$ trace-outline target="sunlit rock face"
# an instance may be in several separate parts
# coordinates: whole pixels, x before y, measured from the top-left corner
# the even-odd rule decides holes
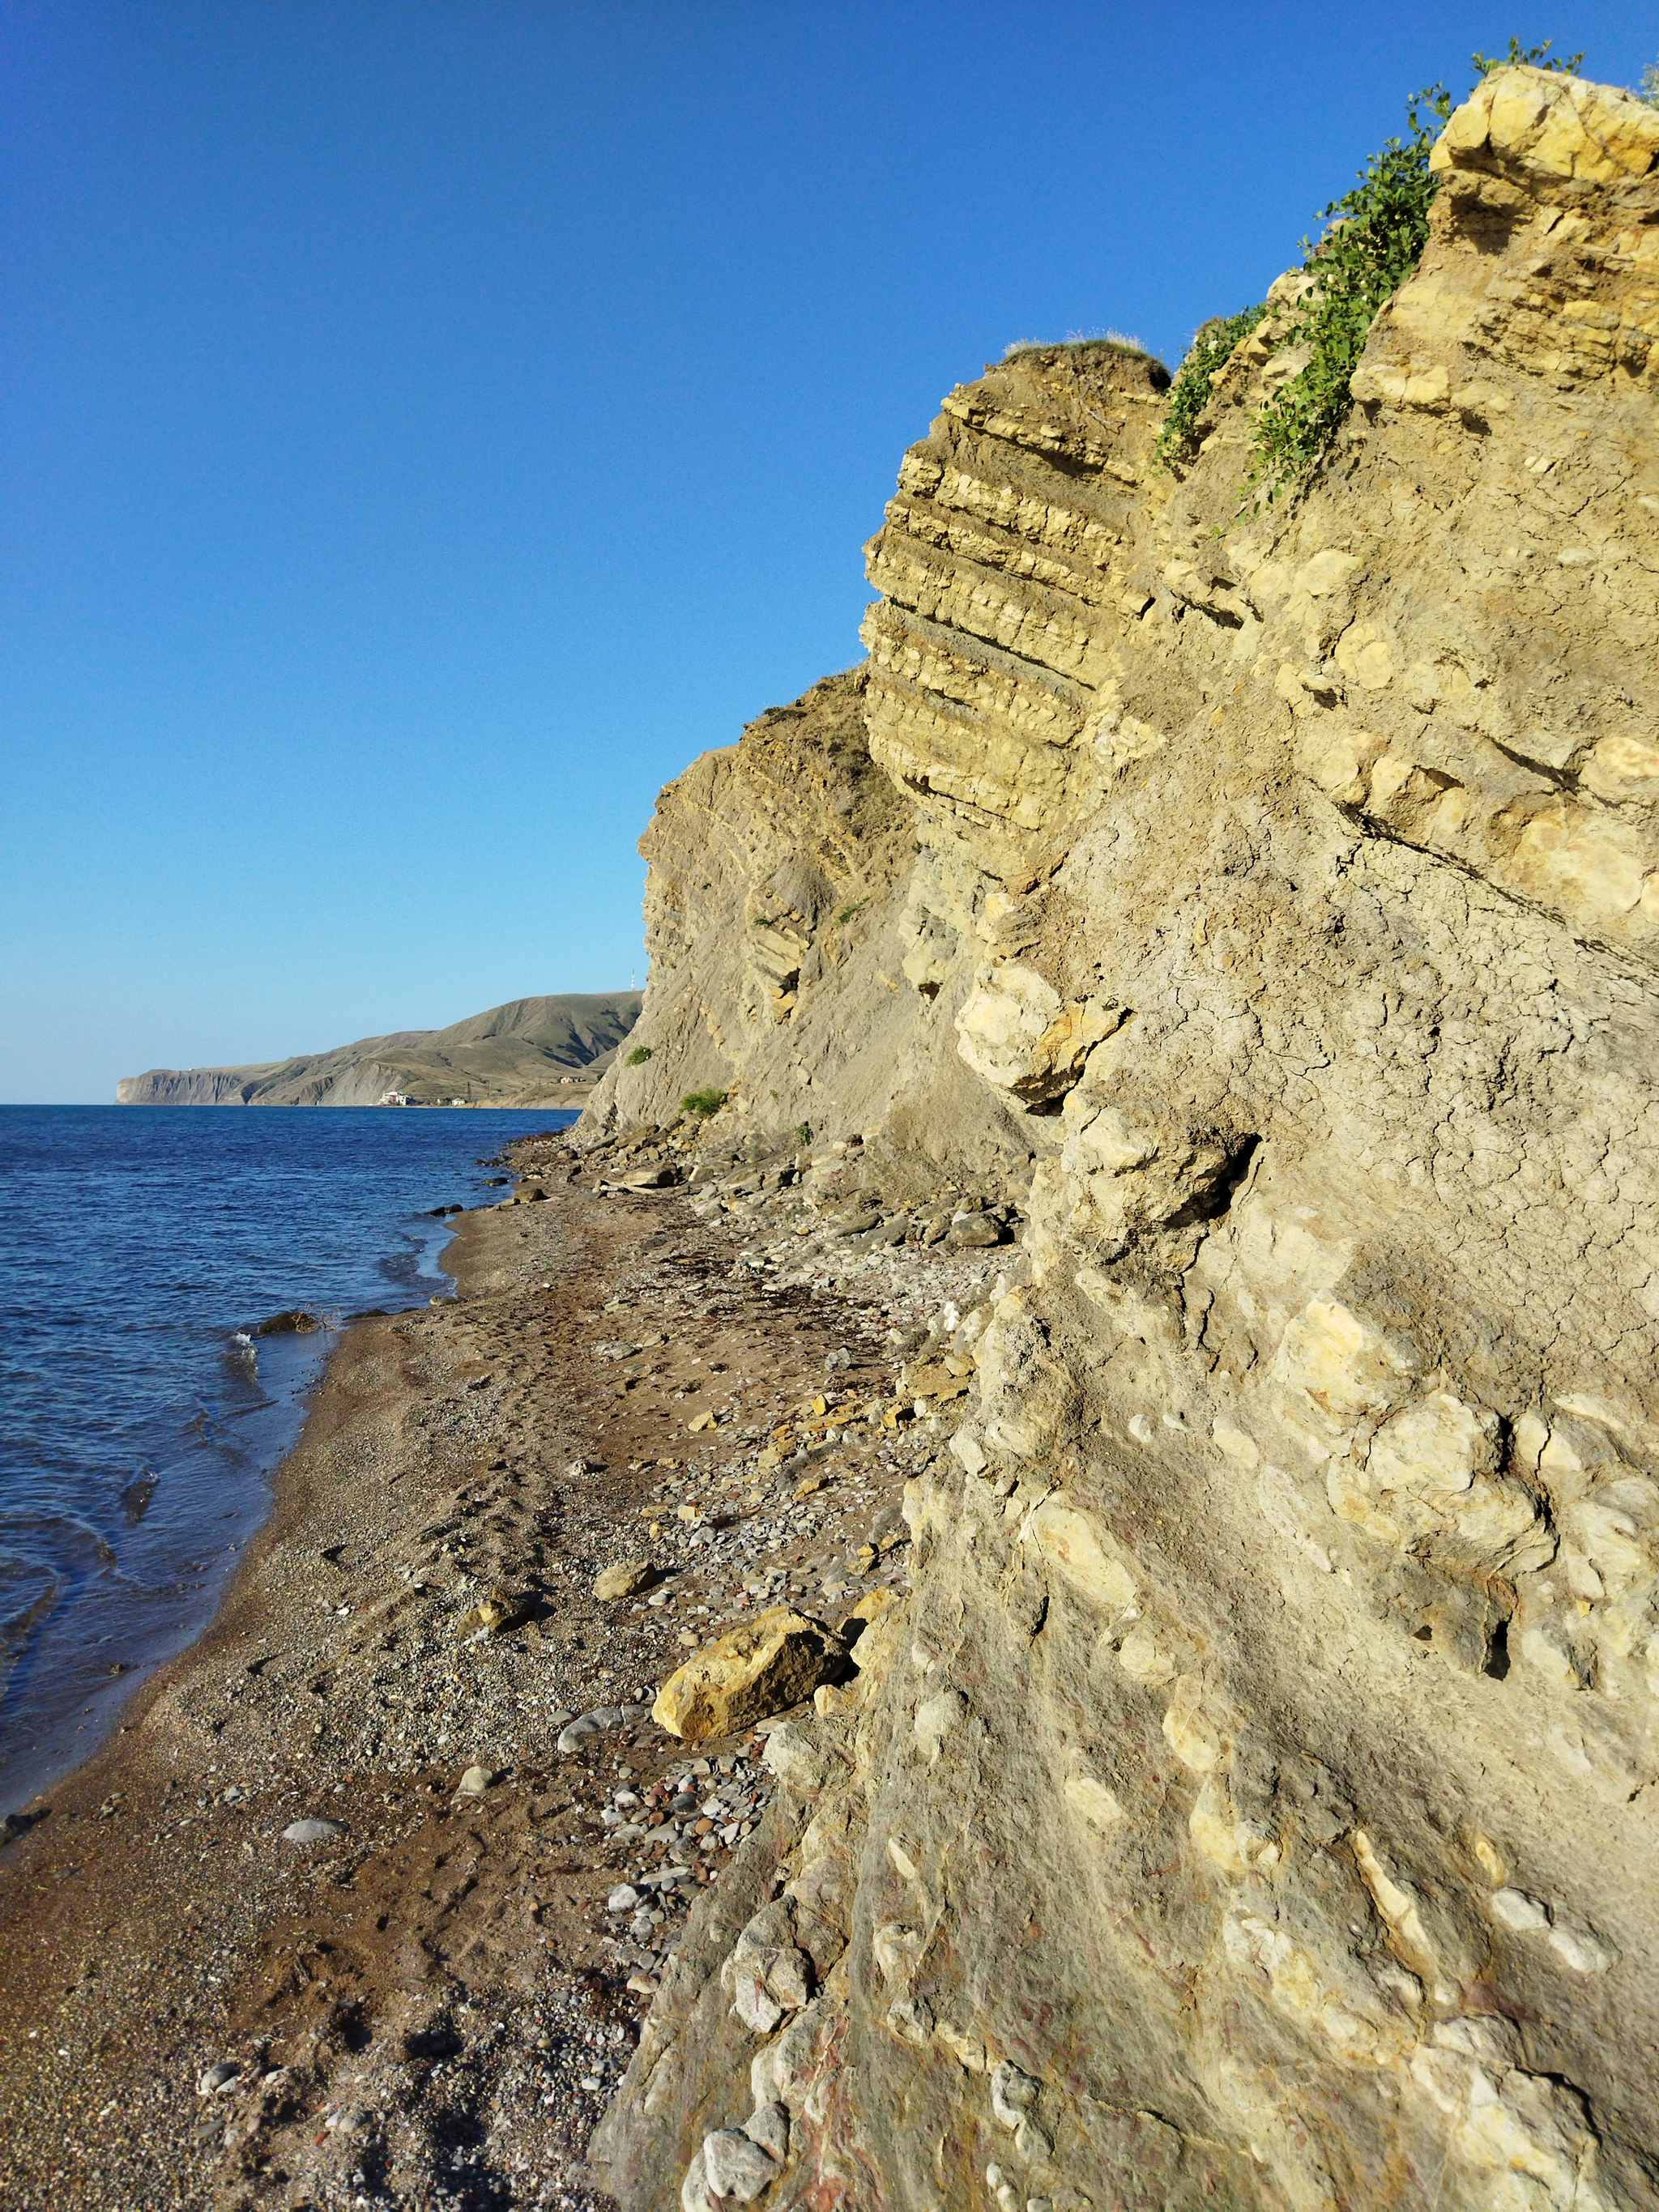
[[[1455,114],[1434,155],[1443,182],[1422,265],[1374,325],[1340,444],[1301,495],[1237,520],[1254,407],[1283,367],[1265,323],[1223,371],[1184,473],[1152,467],[1164,379],[1143,356],[1101,345],[1024,351],[950,396],[872,543],[868,666],[841,684],[862,726],[850,805],[790,771],[761,831],[729,831],[743,747],[671,786],[651,836],[656,929],[706,851],[721,943],[698,937],[686,888],[680,971],[654,974],[640,1036],[705,1036],[738,1112],[866,1128],[896,1183],[922,1151],[955,1148],[1020,1202],[1024,1245],[994,1305],[963,1322],[975,1387],[908,1494],[914,1593],[792,1742],[778,1825],[750,1846],[744,1924],[711,1916],[671,1976],[598,2150],[625,2204],[708,2203],[711,2162],[776,2205],[1427,2207],[1526,2212],[1650,2204],[1659,2186],[1659,115],[1615,90],[1508,69]],[[800,2004],[733,2010],[733,1958],[805,1956]],[[612,1119],[662,1115],[679,1084],[656,1064],[610,1079]]]

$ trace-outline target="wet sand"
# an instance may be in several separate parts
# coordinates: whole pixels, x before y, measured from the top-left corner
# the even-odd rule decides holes
[[[601,1193],[603,1165],[550,1141],[526,1156],[548,1197],[467,1215],[448,1257],[459,1300],[354,1326],[334,1354],[264,1528],[211,1631],[138,1692],[118,1735],[39,1808],[35,1825],[0,1854],[0,2208],[21,2212],[61,2208],[589,2205],[582,2148],[622,2071],[684,1917],[767,1813],[760,1740],[685,1747],[639,1711],[687,1650],[781,1595],[834,1620],[875,1579],[904,1583],[898,1492],[924,1441],[878,1418],[896,1356],[872,1293],[800,1281],[782,1288],[734,1261],[732,1225],[697,1219],[683,1190]],[[601,1566],[643,1555],[660,1571],[657,1587],[607,1605],[592,1593]],[[467,1632],[467,1613],[495,1589],[529,1601],[529,1618],[503,1634]],[[630,1913],[607,1912],[610,1893],[645,1868],[684,1871]],[[919,1255],[909,1303],[922,1307],[951,1270]],[[601,1716],[576,1748],[556,1747],[572,1715]],[[310,1842],[283,1834],[304,1819],[340,1824]]]

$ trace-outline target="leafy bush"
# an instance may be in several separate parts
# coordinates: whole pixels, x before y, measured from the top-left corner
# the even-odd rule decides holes
[[[845,927],[870,902],[866,896],[842,908],[836,915],[836,920],[837,927]]]
[[[1635,95],[1653,107],[1659,108],[1659,60],[1644,68],[1640,87]]]
[[[1194,426],[1207,404],[1215,376],[1240,341],[1255,327],[1266,313],[1265,305],[1256,303],[1231,316],[1212,318],[1200,325],[1171,386],[1164,420],[1154,449],[1158,464],[1169,470],[1186,456],[1194,441]]]
[[[728,1095],[725,1091],[710,1089],[690,1093],[682,1097],[680,1103],[683,1112],[702,1118],[712,1116],[726,1103]]]
[[[641,1066],[653,1057],[653,1048],[639,1044],[626,1055],[626,1064],[634,1066]]]
[[[1577,74],[1585,57],[1585,49],[1571,57],[1552,60],[1547,58],[1553,40],[1523,49],[1516,37],[1510,36],[1507,55],[1502,57],[1484,55],[1478,51],[1470,57],[1479,76],[1483,76],[1498,68],[1514,66],[1528,66],[1565,75]]]
[[[1427,240],[1429,213],[1439,182],[1428,168],[1431,149],[1450,111],[1450,96],[1438,85],[1414,94],[1407,106],[1409,137],[1391,138],[1367,163],[1357,186],[1321,211],[1333,224],[1316,246],[1304,239],[1304,268],[1315,282],[1278,343],[1280,349],[1305,344],[1311,349],[1310,361],[1267,401],[1257,419],[1254,462],[1243,488],[1247,503],[1269,502],[1298,481],[1327,451],[1351,404],[1350,380],[1376,313],[1415,268]]]
[[[811,1143],[812,1137],[812,1131],[810,1123],[804,1121],[796,1127],[794,1133],[800,1145],[804,1146]]]

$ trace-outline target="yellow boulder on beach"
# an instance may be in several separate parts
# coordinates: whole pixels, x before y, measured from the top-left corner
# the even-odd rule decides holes
[[[833,1630],[787,1606],[771,1607],[705,1647],[672,1674],[660,1690],[653,1708],[653,1717],[670,1733],[689,1742],[730,1735],[808,1699],[820,1685],[847,1672],[846,1644]]]
[[[534,1610],[535,1600],[531,1593],[511,1593],[498,1588],[484,1597],[462,1616],[456,1626],[455,1634],[459,1641],[484,1632],[492,1636],[503,1635],[527,1622]]]
[[[617,1601],[633,1595],[651,1581],[654,1571],[651,1562],[641,1558],[616,1563],[602,1571],[593,1582],[594,1595],[602,1601]]]

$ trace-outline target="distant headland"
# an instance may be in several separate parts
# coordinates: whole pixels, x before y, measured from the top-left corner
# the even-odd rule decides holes
[[[642,993],[630,991],[546,995],[515,1000],[440,1030],[397,1032],[275,1062],[184,1069],[155,1068],[118,1082],[118,1104],[335,1106],[581,1105],[639,1018]]]

